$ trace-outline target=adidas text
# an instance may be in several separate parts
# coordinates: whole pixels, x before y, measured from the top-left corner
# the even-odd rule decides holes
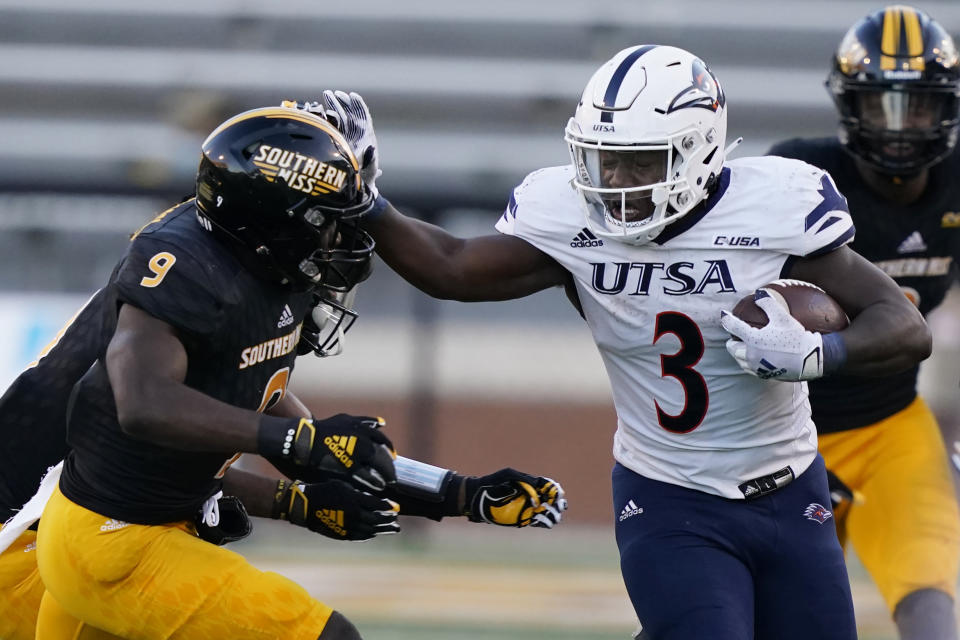
[[[338,524],[333,518],[329,516],[322,510],[317,510],[315,513],[316,517],[330,529],[342,537],[346,536],[346,530]]]
[[[619,517],[619,521],[622,522],[628,518],[640,514],[644,512],[643,508],[636,505],[633,500],[630,500],[621,512]]]
[[[343,448],[342,448],[334,441],[332,437],[328,436],[324,438],[324,442],[337,459],[348,469],[354,464],[352,460]]]
[[[574,248],[595,247],[603,246],[603,241],[597,238],[589,229],[585,227],[574,237],[570,243],[570,246]]]
[[[100,531],[104,532],[113,531],[127,527],[130,524],[127,522],[121,521],[114,519],[109,519],[100,527]]]

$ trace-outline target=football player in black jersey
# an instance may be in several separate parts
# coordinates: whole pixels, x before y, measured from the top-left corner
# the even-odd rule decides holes
[[[0,397],[0,436],[6,445],[0,450],[0,521],[7,522],[30,500],[42,475],[67,454],[65,418],[71,387],[95,361],[100,346],[111,338],[104,334],[100,315],[105,292],[99,290]],[[226,496],[244,495],[246,510],[255,516],[285,519],[334,539],[365,539],[396,530],[394,514],[376,513],[385,507],[379,499],[360,493],[333,479],[306,486],[273,477],[264,478],[230,467],[223,477]],[[479,478],[448,475],[445,496],[452,496],[447,505],[437,500],[417,501],[407,492],[389,492],[404,506],[400,515],[420,515],[438,520],[449,515],[467,515],[472,521],[511,526],[552,526],[560,521],[565,504],[561,487],[519,472],[506,469]],[[7,640],[33,640],[43,588],[36,566],[36,524],[0,546],[0,638]],[[325,291],[315,294],[317,305],[305,323],[298,351],[326,356],[341,352],[343,334],[351,327],[357,315],[343,303],[344,294]],[[242,520],[234,522],[235,531],[226,531],[223,523],[228,514],[221,512],[221,525],[214,530],[198,522],[201,535],[220,544],[249,531]],[[291,506],[306,498],[314,511],[343,512],[343,521],[298,518]],[[310,415],[289,390],[282,401],[269,410],[273,414]],[[480,500],[498,497],[487,510],[477,508]],[[525,515],[521,507],[541,501],[545,503]],[[541,491],[535,498],[526,494],[524,485]],[[418,464],[401,457],[397,461],[407,466]],[[222,506],[233,505],[226,497],[218,502]],[[97,637],[107,639],[115,636],[97,633]]]
[[[956,150],[960,88],[960,63],[954,42],[948,33],[924,12],[900,5],[873,12],[852,26],[837,49],[826,84],[841,116],[839,137],[788,140],[775,145],[768,153],[802,160],[828,171],[847,200],[857,231],[852,247],[893,277],[924,315],[939,305],[956,277],[960,248],[960,155]],[[954,601],[960,555],[960,522],[945,448],[935,418],[917,393],[917,366],[903,373],[879,378],[840,376],[809,383],[813,414],[820,436],[820,451],[838,480],[862,496],[836,523],[842,540],[849,539],[881,591],[904,640],[957,639]]]
[[[320,497],[307,484],[225,472],[238,452],[260,453],[289,476],[327,483],[336,477],[397,497],[408,513],[427,516],[466,515],[472,520],[500,524],[549,526],[559,519],[563,493],[556,484],[507,469],[483,478],[462,478],[446,470],[400,459],[421,482],[395,486],[394,454],[379,419],[341,415],[318,421],[286,390],[305,320],[317,288],[346,292],[368,276],[373,243],[358,224],[374,200],[359,178],[357,162],[340,134],[323,119],[289,109],[269,108],[239,114],[216,129],[203,145],[197,196],[164,212],[138,233],[106,286],[80,316],[99,336],[92,364],[79,379],[65,408],[68,448],[58,486],[46,505],[37,537],[37,563],[46,588],[38,624],[38,638],[76,637],[79,632],[143,637],[359,639],[354,625],[287,579],[256,570],[241,557],[197,538],[193,516],[201,510],[208,525],[215,524],[219,491],[236,489],[256,514],[282,517],[312,529],[349,537],[344,524],[361,515],[368,529],[387,530],[395,514],[385,499],[361,493],[341,481],[339,509],[319,509],[334,491],[329,483]],[[51,447],[63,454],[62,438]]]

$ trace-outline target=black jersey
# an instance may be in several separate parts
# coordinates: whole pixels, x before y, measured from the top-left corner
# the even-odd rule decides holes
[[[95,360],[104,338],[100,321],[100,311],[105,294],[102,290],[94,295],[36,360],[14,380],[0,399],[0,437],[4,445],[0,448],[0,522],[5,521],[24,505],[36,492],[41,478],[48,468],[63,459],[67,451],[66,438],[66,410],[68,397],[74,385]]]
[[[198,223],[193,199],[161,215],[135,237],[105,288],[100,321],[111,336],[115,328],[120,304],[131,304],[174,327],[187,352],[188,362],[185,384],[212,397],[238,407],[262,411],[278,400],[293,368],[301,323],[311,303],[311,294],[288,292],[252,276],[214,236]],[[176,450],[133,438],[121,432],[104,358],[107,344],[104,340],[94,364],[79,380],[71,397],[67,423],[68,454],[60,484],[63,494],[76,503],[111,518],[142,524],[158,524],[192,518],[204,501],[219,489],[219,477],[232,451],[202,452]]]
[[[867,186],[859,175],[853,159],[835,138],[793,139],[775,145],[768,154],[803,160],[830,173],[840,191],[845,195],[857,232],[851,247],[889,274],[925,314],[940,304],[957,275],[957,262],[960,258],[960,154],[956,151],[930,170],[929,184],[919,201],[908,205],[898,205],[884,200]],[[915,397],[918,366],[907,371],[880,378],[866,378],[836,375],[826,380],[809,382],[813,418],[819,431],[825,433],[850,429],[872,424],[905,408]]]

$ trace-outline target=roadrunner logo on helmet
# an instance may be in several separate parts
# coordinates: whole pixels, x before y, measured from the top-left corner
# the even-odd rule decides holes
[[[373,197],[360,178],[358,164],[343,136],[323,118],[291,108],[271,107],[244,112],[224,122],[204,141],[197,181],[197,206],[201,224],[223,240],[252,273],[294,289],[324,288],[331,291],[348,292],[369,275],[374,241],[357,223],[372,208]]]
[[[685,215],[707,197],[721,171],[724,161],[727,117],[725,96],[715,76],[699,58],[679,48],[644,44],[621,51],[596,72],[586,86],[574,116],[569,120],[565,133],[575,171],[573,185],[581,196],[589,229],[598,236],[640,245],[653,240],[666,225]]]

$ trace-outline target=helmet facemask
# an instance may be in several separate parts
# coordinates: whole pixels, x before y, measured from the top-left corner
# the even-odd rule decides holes
[[[318,208],[314,208],[304,213],[304,220],[315,227],[320,237],[315,249],[306,254],[297,266],[298,271],[317,285],[334,292],[346,293],[368,278],[372,270],[372,256],[375,246],[374,240],[359,224],[359,217],[347,218],[342,216],[328,217]]]
[[[304,327],[301,340],[307,343],[318,357],[327,357],[339,355],[343,350],[345,342],[345,335],[353,325],[359,315],[353,309],[357,287],[345,292],[323,290],[317,294],[316,302]]]
[[[571,134],[576,122],[572,118],[567,130],[567,139],[577,175],[573,183],[581,196],[592,231],[598,234],[637,243],[652,241],[664,227],[684,215],[703,199],[705,188],[701,181],[700,189],[690,188],[686,168],[695,161],[703,161],[709,144],[698,130],[692,129],[669,136],[662,140],[630,144],[606,143],[598,140],[590,141]]]
[[[842,136],[848,149],[875,169],[895,175],[908,175],[933,165],[943,159],[955,145],[958,126],[958,98],[954,91],[943,88],[915,88],[902,85],[876,86],[859,86],[850,83],[836,96],[841,113]]]

